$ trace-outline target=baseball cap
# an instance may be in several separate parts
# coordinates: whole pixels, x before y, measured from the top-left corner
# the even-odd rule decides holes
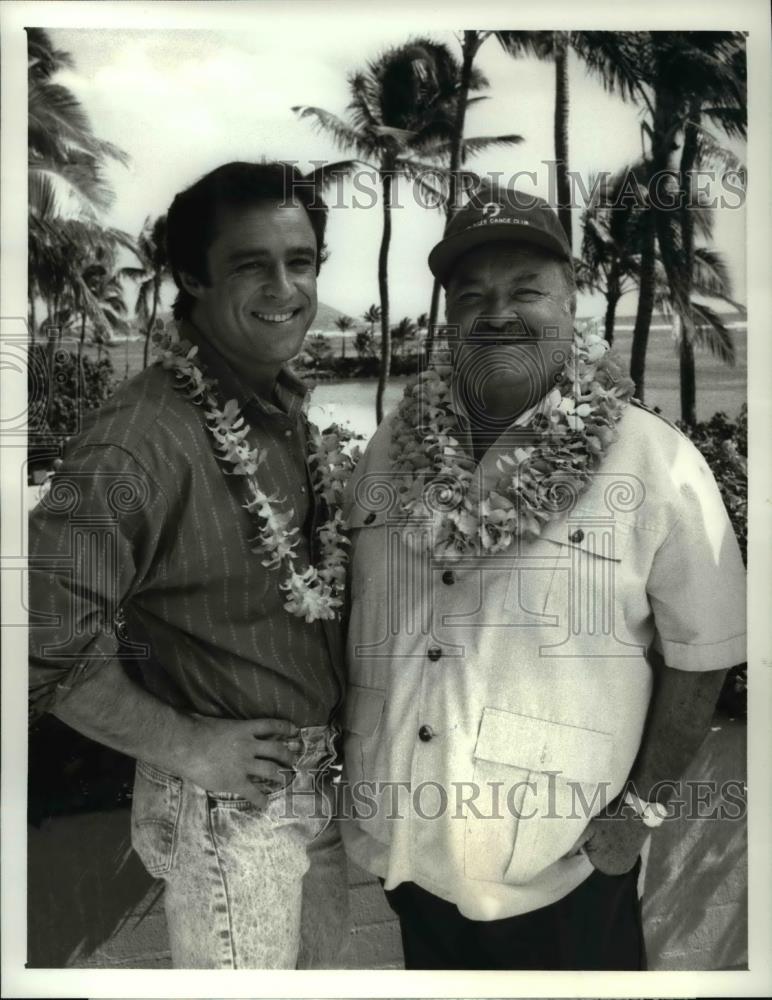
[[[568,261],[573,262],[571,249],[557,214],[545,200],[532,194],[486,182],[472,196],[469,201],[448,222],[442,239],[430,252],[428,260],[430,269],[442,284],[446,283],[454,263],[459,256],[472,248],[486,243],[512,241],[538,246]]]

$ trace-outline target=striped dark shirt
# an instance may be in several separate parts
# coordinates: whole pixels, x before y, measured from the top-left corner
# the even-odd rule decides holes
[[[223,474],[202,411],[174,387],[174,375],[156,363],[120,387],[70,443],[47,496],[31,513],[29,544],[30,592],[30,698],[33,715],[51,709],[58,695],[113,656],[138,667],[143,684],[165,702],[206,715],[240,719],[263,717],[287,718],[299,726],[326,724],[335,713],[343,694],[342,644],[338,622],[306,622],[284,611],[280,571],[264,567],[247,542],[256,534],[256,524],[244,507],[247,497],[244,477]],[[307,388],[288,369],[280,373],[273,402],[257,397],[218,353],[187,325],[181,334],[197,342],[208,373],[218,379],[220,400],[236,398],[252,428],[251,442],[266,456],[257,474],[262,488],[293,508],[301,566],[313,557],[313,529],[326,512],[312,490],[307,460],[307,423],[302,407]],[[123,643],[114,622],[120,608],[126,623]]]

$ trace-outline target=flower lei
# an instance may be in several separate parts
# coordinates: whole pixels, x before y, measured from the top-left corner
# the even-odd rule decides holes
[[[342,604],[342,596],[345,585],[348,540],[341,510],[343,490],[353,467],[354,459],[345,453],[336,427],[323,434],[313,425],[309,424],[310,441],[309,454],[314,489],[334,514],[316,530],[320,551],[319,565],[297,568],[298,527],[289,527],[293,514],[293,509],[282,509],[278,496],[265,494],[256,475],[265,455],[248,443],[251,427],[240,414],[237,401],[232,399],[221,405],[216,393],[216,380],[206,377],[196,361],[198,348],[181,339],[171,323],[164,331],[154,334],[157,356],[163,368],[174,372],[176,387],[194,404],[203,406],[216,457],[225,467],[224,474],[241,476],[246,479],[248,499],[244,506],[256,520],[257,534],[248,540],[252,552],[263,555],[262,565],[283,571],[280,586],[288,595],[284,605],[285,610],[310,622],[320,619],[335,619]]]
[[[602,337],[589,328],[577,330],[558,385],[547,396],[546,411],[540,406],[521,430],[538,433],[538,443],[505,451],[495,465],[501,476],[478,505],[472,493],[475,463],[456,438],[458,423],[452,404],[450,364],[435,364],[415,377],[407,386],[393,423],[390,456],[398,478],[396,484],[404,516],[428,517],[434,524],[434,549],[450,558],[481,551],[494,553],[507,549],[516,537],[536,538],[546,523],[565,512],[568,503],[586,489],[611,443],[617,438],[616,424],[635,389]]]

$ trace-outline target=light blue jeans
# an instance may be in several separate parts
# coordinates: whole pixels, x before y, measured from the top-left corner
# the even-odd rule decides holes
[[[330,791],[330,766],[335,762],[335,731],[325,727],[302,728],[303,750],[291,785],[270,795],[264,811],[232,793],[214,793],[142,762],[137,761],[132,811],[132,845],[150,874],[165,881],[164,900],[174,967],[231,969],[340,968],[339,957],[349,938],[346,864]]]

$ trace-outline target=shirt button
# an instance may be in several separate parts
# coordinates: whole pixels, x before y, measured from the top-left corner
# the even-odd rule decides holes
[[[375,519],[375,512],[370,512],[364,519],[364,524],[370,525]]]
[[[445,570],[442,575],[442,582],[447,585],[451,585],[455,583],[455,576],[453,570]]]
[[[432,739],[434,734],[432,729],[427,725],[422,725],[418,732],[419,739],[424,742],[428,742]]]
[[[301,486],[300,489],[301,494],[305,494],[306,492],[306,488],[305,486]]]
[[[438,661],[442,655],[442,651],[440,647],[436,646],[432,646],[427,650],[427,655],[430,660],[434,662]]]
[[[289,438],[290,437],[291,437],[293,433],[292,429],[288,428],[284,432],[285,437]]]
[[[584,533],[582,529],[576,529],[569,537],[571,542],[576,543],[580,543],[584,538]]]

